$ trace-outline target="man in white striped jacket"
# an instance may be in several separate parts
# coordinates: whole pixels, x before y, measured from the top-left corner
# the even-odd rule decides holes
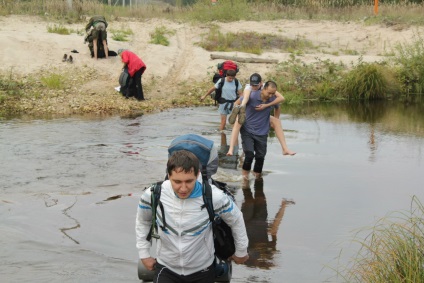
[[[199,161],[193,153],[185,150],[180,150],[173,153],[167,162],[167,169],[169,180],[163,181],[160,198],[164,208],[163,215],[161,210],[157,209],[157,221],[163,226],[162,220],[164,216],[166,220],[166,226],[158,231],[160,238],[157,244],[156,259],[152,258],[150,254],[151,244],[146,238],[149,233],[152,223],[151,190],[147,188],[142,194],[137,211],[136,224],[136,232],[137,246],[140,259],[148,270],[155,270],[154,282],[160,283],[177,282],[192,282],[213,283],[215,278],[214,259],[214,247],[212,227],[209,220],[209,215],[204,205],[201,180],[199,176]],[[231,259],[238,264],[244,263],[249,257],[247,252],[248,240],[242,213],[230,197],[225,194],[219,189],[212,185],[212,191],[214,211],[231,227],[235,243],[236,250]]]

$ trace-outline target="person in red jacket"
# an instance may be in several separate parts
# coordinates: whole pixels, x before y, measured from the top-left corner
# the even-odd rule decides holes
[[[146,69],[145,63],[134,53],[126,49],[119,49],[118,52],[124,64],[123,68],[127,68],[129,77],[127,84],[128,87],[123,89],[121,92],[127,98],[134,96],[137,100],[142,101],[140,100],[145,100],[142,85],[141,79],[142,75]]]

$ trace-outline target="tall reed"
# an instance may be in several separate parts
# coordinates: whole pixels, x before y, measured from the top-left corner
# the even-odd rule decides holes
[[[379,220],[365,239],[355,239],[362,247],[353,259],[351,266],[348,267],[342,277],[347,282],[362,282],[384,283],[391,282],[408,283],[424,282],[424,206],[416,196],[414,196],[411,203],[411,207],[409,211],[393,213],[386,217]]]

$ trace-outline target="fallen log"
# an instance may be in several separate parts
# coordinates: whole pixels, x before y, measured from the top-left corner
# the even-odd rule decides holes
[[[230,60],[238,62],[247,63],[278,63],[278,60],[276,59],[272,59],[254,58],[245,58],[233,56],[229,56],[216,54],[212,54],[210,55],[211,59],[217,59]]]

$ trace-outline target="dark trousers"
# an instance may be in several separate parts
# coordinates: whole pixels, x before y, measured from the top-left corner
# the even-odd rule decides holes
[[[138,100],[144,100],[144,96],[141,79],[144,70],[143,68],[135,72],[134,76],[129,78],[128,89],[127,88],[126,98],[134,96]]]
[[[186,276],[180,275],[170,270],[166,267],[156,262],[155,269],[155,273],[153,282],[156,283],[214,283],[215,279],[215,269],[213,264],[207,268],[198,272]]]
[[[268,135],[254,135],[249,133],[242,127],[240,131],[242,142],[243,151],[245,155],[245,157],[242,168],[243,170],[250,171],[252,166],[253,161],[255,158],[255,162],[253,170],[256,173],[262,173],[264,162],[265,157],[267,152],[267,141]]]

